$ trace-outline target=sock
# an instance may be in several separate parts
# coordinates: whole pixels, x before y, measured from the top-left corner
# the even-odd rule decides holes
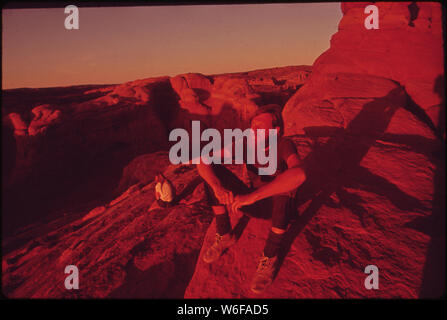
[[[270,230],[264,249],[264,256],[271,258],[272,257],[276,256],[280,247],[284,234],[278,234]]]
[[[225,214],[217,214],[216,217],[216,225],[217,233],[220,235],[224,235],[230,232],[231,230],[231,225],[229,216],[227,212],[223,213]]]

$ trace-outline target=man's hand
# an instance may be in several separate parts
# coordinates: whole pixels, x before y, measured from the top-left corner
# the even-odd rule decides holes
[[[228,190],[221,186],[217,186],[213,188],[213,190],[215,195],[220,204],[226,205],[229,207],[234,200],[234,196],[232,192],[233,191]]]
[[[240,207],[250,205],[256,202],[254,197],[252,193],[244,195],[237,195],[231,205],[231,208],[232,212],[236,213],[240,208]]]

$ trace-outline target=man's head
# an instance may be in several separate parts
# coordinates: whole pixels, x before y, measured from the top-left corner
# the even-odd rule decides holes
[[[283,135],[284,127],[280,106],[276,104],[270,104],[259,107],[258,109],[252,118],[250,123],[252,129],[256,132],[257,129],[265,129],[265,135],[266,133],[265,139],[268,140],[269,129],[277,129],[278,137],[280,137]]]

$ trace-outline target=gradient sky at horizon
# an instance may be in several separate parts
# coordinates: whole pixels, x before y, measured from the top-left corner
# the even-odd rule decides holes
[[[337,30],[338,23],[342,16],[339,3],[298,3],[290,4],[212,5],[127,7],[79,8],[79,30],[65,30],[64,25],[65,16],[64,8],[32,9],[2,9],[3,26],[2,33],[2,80],[3,88],[68,86],[82,84],[103,84],[120,83],[132,80],[166,75],[170,76],[190,72],[213,74],[236,72],[291,65],[312,65],[315,59],[329,47],[331,37]]]

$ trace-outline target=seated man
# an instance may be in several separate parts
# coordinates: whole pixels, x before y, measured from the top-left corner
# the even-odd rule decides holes
[[[225,187],[225,183],[216,173],[216,165],[201,163],[197,164],[198,172],[212,190],[215,197],[215,203],[211,206],[216,217],[216,240],[213,244],[205,253],[203,258],[205,262],[210,263],[218,259],[224,252],[228,248],[234,244],[236,240],[233,234],[228,211],[236,212],[239,208],[251,205],[259,201],[270,197],[273,203],[272,210],[272,224],[258,268],[252,283],[251,289],[256,293],[262,292],[271,283],[278,264],[277,257],[283,236],[287,228],[291,212],[287,212],[292,206],[295,191],[305,180],[305,174],[300,165],[300,160],[294,143],[289,139],[282,137],[283,131],[283,123],[279,106],[275,105],[268,105],[259,108],[257,112],[251,121],[251,127],[256,133],[256,129],[265,129],[266,134],[265,141],[265,152],[270,147],[267,145],[269,129],[276,129],[278,134],[277,151],[277,169],[274,175],[259,175],[258,168],[262,167],[257,163],[253,164],[244,164],[253,187],[249,193],[236,195],[230,190]]]

